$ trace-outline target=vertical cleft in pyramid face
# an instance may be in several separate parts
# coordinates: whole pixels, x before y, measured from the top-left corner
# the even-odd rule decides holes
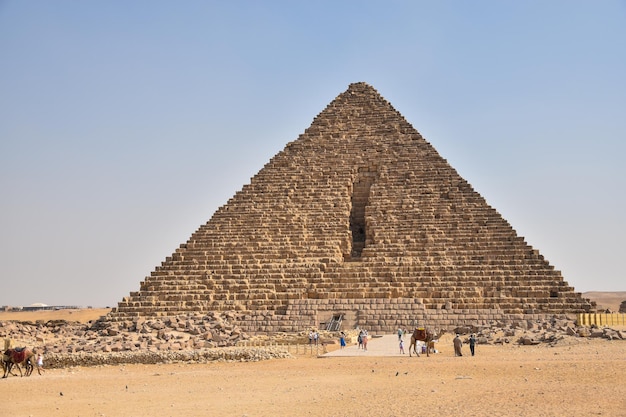
[[[350,229],[352,236],[352,246],[350,260],[359,260],[368,239],[366,219],[366,211],[369,201],[370,189],[376,178],[376,172],[369,169],[371,168],[361,168],[353,185],[351,200]]]
[[[152,273],[140,285],[140,290],[123,299],[112,313],[112,319],[199,313],[213,311],[237,311],[244,315],[243,329],[258,332],[303,330],[338,315],[353,318],[352,324],[380,330],[392,330],[411,325],[414,319],[431,323],[455,323],[500,320],[507,314],[517,321],[522,315],[588,312],[593,306],[565,282],[560,274],[503,219],[374,88],[364,83],[354,83],[327,106],[298,138],[273,157],[255,176]]]

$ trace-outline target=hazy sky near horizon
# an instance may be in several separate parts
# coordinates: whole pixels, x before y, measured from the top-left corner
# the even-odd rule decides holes
[[[577,291],[625,291],[626,283],[621,262],[626,232],[626,1],[377,1],[183,1],[108,1],[104,2],[0,0],[0,269],[3,283],[0,305],[20,306],[40,302],[52,305],[114,306],[147,276],[273,157],[307,128],[319,112],[353,82],[366,81],[393,105],[529,244],[538,249]]]

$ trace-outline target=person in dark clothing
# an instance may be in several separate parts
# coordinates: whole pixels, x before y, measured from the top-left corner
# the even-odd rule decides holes
[[[475,351],[476,339],[474,334],[471,334],[469,340],[469,345],[472,357],[473,355],[474,357]]]

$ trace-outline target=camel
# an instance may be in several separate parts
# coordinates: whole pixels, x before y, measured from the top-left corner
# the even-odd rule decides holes
[[[2,365],[2,372],[7,375],[10,374],[14,376],[16,376],[18,375],[14,372],[13,371],[12,366],[10,370],[7,367],[7,362],[6,364],[4,360],[1,361],[0,361]],[[21,368],[16,364],[17,367],[20,371],[21,373]]]
[[[21,377],[23,374],[20,365],[24,365],[26,372],[26,376],[30,376],[32,372],[35,359],[35,353],[30,349],[25,347],[23,348],[14,348],[8,349],[4,352],[2,360],[3,362],[4,373],[3,378],[7,378],[12,369],[13,365],[17,365]]]
[[[419,357],[419,353],[417,350],[417,341],[421,341],[425,342],[426,346],[426,353],[428,358],[431,351],[431,349],[434,353],[435,342],[439,335],[433,331],[429,329],[421,328],[416,328],[413,333],[411,337],[411,342],[409,348],[409,356],[411,356],[411,350]],[[440,334],[444,334],[444,331],[441,331]]]

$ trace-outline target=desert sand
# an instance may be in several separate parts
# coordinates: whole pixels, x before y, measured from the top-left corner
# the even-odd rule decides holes
[[[611,311],[618,312],[620,308],[622,302],[626,301],[626,291],[605,292],[599,291],[591,291],[589,292],[582,293],[582,296],[596,302],[598,307],[602,309],[610,309]]]
[[[293,358],[253,362],[195,364],[129,365],[48,369],[42,374],[23,378],[11,376],[0,381],[0,395],[7,400],[0,407],[0,416],[307,416],[351,416],[363,414],[374,416],[594,416],[626,416],[626,341],[568,337],[555,345],[522,346],[515,343],[500,345],[477,345],[476,356],[470,356],[468,347],[464,346],[464,357],[453,357],[452,335],[444,335],[437,345],[438,353],[430,356],[412,357],[398,353],[396,336],[391,335],[371,340],[367,353],[350,345],[346,351],[337,351],[338,345],[330,345],[328,354],[293,353]],[[25,313],[27,318],[0,314],[0,320],[41,320],[56,318],[69,312],[56,311],[34,318],[33,313]],[[96,319],[107,311],[72,311],[70,320],[85,321]]]
[[[134,365],[49,369],[39,376],[36,371],[31,377],[10,377],[0,381],[0,395],[6,399],[0,409],[0,416],[350,416],[362,414],[377,416],[459,415],[464,416],[626,416],[626,341],[583,338],[569,339],[567,343],[555,346],[479,345],[473,358],[464,346],[464,357],[454,357],[450,336],[444,336],[438,345],[439,353],[430,356],[410,357],[396,353],[379,357],[374,348],[383,339],[372,339],[368,352],[358,351],[356,356],[319,357],[301,353],[293,358],[249,363]]]
[[[40,320],[44,321],[53,320],[59,320],[74,321],[82,323],[88,323],[89,321],[96,320],[110,312],[111,308],[100,308],[98,309],[71,309],[49,310],[27,311],[0,311],[0,321],[23,321],[36,322]]]

